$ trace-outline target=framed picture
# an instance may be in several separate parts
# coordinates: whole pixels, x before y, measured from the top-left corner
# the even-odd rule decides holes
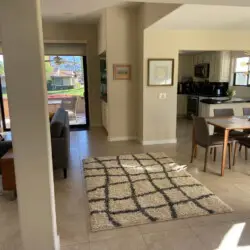
[[[131,65],[121,64],[114,64],[113,67],[113,79],[116,80],[130,80],[131,78]]]
[[[148,86],[171,86],[173,85],[174,71],[174,59],[148,59]]]

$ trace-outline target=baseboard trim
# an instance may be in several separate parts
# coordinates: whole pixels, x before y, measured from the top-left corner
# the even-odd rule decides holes
[[[60,250],[61,249],[60,246],[60,237],[57,233],[55,243],[55,248],[56,250]]]
[[[177,143],[177,139],[175,138],[171,139],[163,140],[161,140],[144,141],[143,140],[139,142],[143,145],[155,145],[159,144],[157,145],[162,144],[173,144]]]
[[[97,127],[102,127],[104,125],[100,124],[91,124],[90,127],[94,127],[92,128]]]
[[[124,141],[135,140],[138,138],[134,136],[129,136],[127,137],[108,137],[108,141],[111,142],[120,141]]]

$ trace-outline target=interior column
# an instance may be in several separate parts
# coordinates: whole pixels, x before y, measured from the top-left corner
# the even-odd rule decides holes
[[[59,238],[57,234],[52,163],[48,111],[46,83],[44,65],[44,55],[42,26],[40,4],[40,0],[0,0],[0,19],[2,42],[5,65],[6,80],[10,111],[14,153],[15,169],[17,188],[19,214],[22,239],[25,250],[52,250],[59,249]]]

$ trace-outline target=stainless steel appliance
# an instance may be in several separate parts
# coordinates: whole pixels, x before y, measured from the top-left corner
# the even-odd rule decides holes
[[[203,64],[199,64],[195,65],[195,77],[202,78],[209,78],[210,64],[208,63],[201,63]]]
[[[217,88],[216,90],[216,94],[217,96],[221,96],[222,92],[220,88]]]
[[[192,115],[198,116],[199,112],[199,96],[195,95],[190,95],[188,96],[187,107],[187,115],[188,119],[192,119]]]

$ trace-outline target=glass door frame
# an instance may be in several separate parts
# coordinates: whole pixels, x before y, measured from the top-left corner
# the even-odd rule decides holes
[[[11,131],[11,129],[6,127],[5,113],[4,110],[4,103],[2,89],[1,76],[0,79],[0,101],[1,115],[2,125],[3,131]]]
[[[89,113],[89,106],[88,89],[88,75],[87,62],[87,58],[86,56],[82,56],[83,69],[84,77],[84,95],[83,97],[85,101],[85,109],[86,123],[84,124],[70,125],[71,128],[84,129],[88,130],[90,126]]]

